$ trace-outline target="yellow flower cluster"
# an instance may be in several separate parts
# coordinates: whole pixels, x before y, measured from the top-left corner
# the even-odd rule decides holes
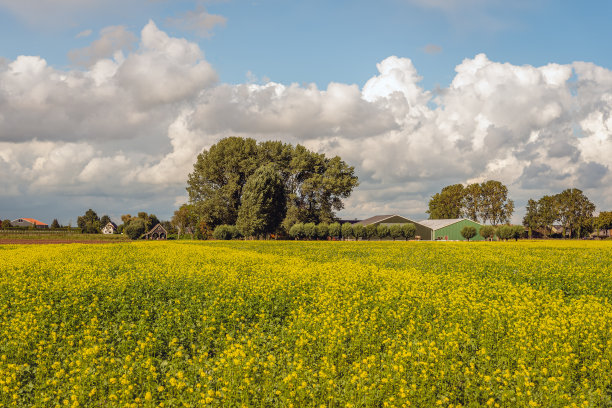
[[[362,407],[575,407],[612,406],[612,242],[429,243],[381,242],[253,242],[158,242],[93,245],[0,245],[0,407],[199,407],[203,406]]]

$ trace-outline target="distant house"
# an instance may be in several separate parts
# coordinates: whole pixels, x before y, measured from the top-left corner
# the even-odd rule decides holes
[[[112,234],[116,233],[117,229],[117,225],[111,221],[112,222],[108,222],[101,230],[102,233],[105,234]]]
[[[46,224],[35,219],[31,218],[20,218],[15,220],[11,221],[11,226],[16,227],[33,227],[41,229],[49,228],[50,227]]]
[[[466,240],[461,234],[462,229],[467,226],[471,226],[475,228],[478,234],[470,240],[477,241],[485,239],[480,235],[479,230],[484,225],[468,219],[429,219],[427,220],[420,221],[421,224],[430,229],[431,232],[429,237],[423,238],[429,240]]]
[[[432,230],[420,223],[399,215],[377,215],[361,221],[356,222],[354,225],[361,225],[365,226],[372,225],[387,225],[385,226],[400,225],[410,223],[414,224],[416,228],[415,236],[419,239],[430,239],[431,231]]]
[[[165,240],[167,237],[167,232],[163,227],[161,224],[156,224],[150,231],[145,234],[143,234],[142,238],[148,240]]]

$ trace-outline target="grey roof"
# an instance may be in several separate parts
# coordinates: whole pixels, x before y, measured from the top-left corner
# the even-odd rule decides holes
[[[407,218],[396,214],[391,214],[393,215],[377,215],[358,222],[354,225],[362,225],[366,226],[374,223],[381,222],[387,219],[394,217],[398,217],[402,218],[406,220],[406,222],[415,222]]]
[[[419,223],[434,230],[437,230],[467,219],[463,218],[458,218],[460,219],[429,219],[421,221]]]

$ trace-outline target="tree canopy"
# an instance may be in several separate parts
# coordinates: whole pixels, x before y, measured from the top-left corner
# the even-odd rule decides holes
[[[343,199],[348,198],[358,183],[353,167],[348,165],[337,156],[329,158],[322,154],[313,152],[300,145],[294,146],[277,141],[257,142],[252,138],[229,137],[223,139],[198,155],[193,171],[187,179],[189,199],[199,217],[212,227],[222,224],[235,224],[239,217],[240,208],[246,197],[244,189],[248,179],[262,166],[273,165],[284,186],[284,218],[281,225],[288,231],[292,225],[298,222],[331,222],[335,220],[335,212],[344,208]]]

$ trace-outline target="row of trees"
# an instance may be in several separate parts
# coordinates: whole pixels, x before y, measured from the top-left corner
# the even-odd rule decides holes
[[[198,230],[203,234],[210,234],[219,225],[235,225],[245,236],[259,236],[272,234],[281,230],[288,232],[295,223],[329,223],[335,221],[335,212],[343,208],[343,199],[349,197],[358,180],[354,173],[354,168],[348,165],[337,156],[329,158],[322,154],[313,152],[300,145],[294,146],[277,141],[257,142],[250,138],[230,137],[221,140],[198,156],[193,171],[188,178],[189,203],[181,207],[175,214],[173,220],[179,231]]]
[[[529,199],[526,208],[526,213],[523,219],[523,225],[528,228],[530,238],[535,230],[547,236],[553,233],[553,225],[558,224],[563,228],[562,236],[577,237],[582,237],[596,229],[612,228],[612,220],[608,217],[606,212],[602,212],[599,217],[592,217],[596,206],[578,189],[572,188],[555,195],[546,195],[537,200]]]
[[[124,233],[132,239],[137,239],[157,225],[161,224],[169,234],[175,234],[176,230],[170,221],[160,221],[156,215],[145,212],[139,212],[136,217],[129,214],[121,215],[122,224],[117,226],[116,233]],[[106,215],[99,217],[95,210],[89,209],[84,215],[77,218],[77,224],[82,233],[96,234],[101,233],[101,229],[111,221],[110,217]]]
[[[495,225],[509,222],[514,211],[514,201],[508,198],[508,188],[500,182],[493,180],[489,180],[482,183],[475,183],[464,186],[460,183],[444,187],[440,192],[431,197],[427,211],[430,219],[444,219],[467,218],[477,222],[488,223]]]

